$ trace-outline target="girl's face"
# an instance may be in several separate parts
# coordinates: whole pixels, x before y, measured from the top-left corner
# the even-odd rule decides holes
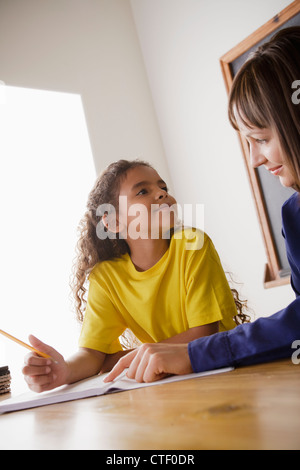
[[[168,189],[166,184],[155,170],[149,167],[141,165],[129,170],[126,175],[125,179],[120,186],[120,200],[119,215],[121,219],[120,228],[122,232],[122,225],[126,228],[128,238],[156,238],[160,237],[162,233],[174,226],[176,218],[174,212],[176,201],[173,197],[168,194]]]
[[[250,156],[251,165],[255,168],[262,165],[275,176],[279,177],[281,184],[287,187],[293,187],[296,183],[295,178],[294,178],[283,154],[277,137],[272,129],[266,128],[261,129],[256,127],[249,127],[245,126],[240,119],[237,119],[237,123],[241,134],[245,137],[249,144]]]

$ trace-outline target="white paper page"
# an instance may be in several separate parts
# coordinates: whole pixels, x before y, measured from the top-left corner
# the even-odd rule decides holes
[[[103,381],[105,375],[101,375],[88,378],[70,385],[65,385],[52,391],[39,393],[29,392],[7,399],[0,403],[0,413],[28,408],[67,401],[93,396],[100,395],[105,393],[110,384],[104,384]]]

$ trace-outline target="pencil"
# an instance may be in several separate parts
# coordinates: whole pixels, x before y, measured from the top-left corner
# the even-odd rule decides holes
[[[24,342],[18,339],[4,331],[0,329],[0,334],[4,335],[6,337],[11,340],[28,349],[34,352],[40,356],[48,359],[52,359],[53,361],[52,357],[45,353],[38,350]]]

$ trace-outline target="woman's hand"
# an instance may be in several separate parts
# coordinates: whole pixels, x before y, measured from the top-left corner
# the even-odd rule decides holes
[[[69,368],[62,355],[55,350],[55,349],[44,343],[32,335],[30,335],[29,340],[32,346],[40,351],[50,355],[52,359],[47,359],[39,356],[35,353],[31,353],[26,356],[24,362],[24,366],[22,370],[25,380],[32,391],[37,392],[41,392],[50,390],[68,382]]]
[[[129,378],[134,379],[138,382],[150,382],[162,379],[168,375],[181,375],[193,372],[188,353],[188,344],[171,344],[156,343],[152,344],[145,344],[136,349],[120,359],[116,365],[104,380],[106,382],[112,381],[118,376],[128,367],[127,376]]]

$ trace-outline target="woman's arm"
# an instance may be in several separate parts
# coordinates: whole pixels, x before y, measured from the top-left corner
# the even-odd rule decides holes
[[[293,342],[300,339],[299,333],[300,317],[300,296],[284,309],[269,317],[262,317],[251,323],[239,325],[234,329],[198,339],[188,344],[169,345],[155,344],[145,344],[119,361],[119,362],[104,381],[113,381],[125,368],[129,368],[127,375],[139,381],[149,382],[160,379],[166,374],[186,374],[192,372],[201,372],[224,367],[250,365],[291,357],[293,353]]]
[[[194,372],[200,372],[208,370],[230,366],[242,366],[256,364],[284,358],[291,357],[293,352],[292,345],[294,341],[300,339],[300,295],[290,304],[284,309],[268,317],[262,317],[251,323],[246,323],[238,326],[234,329],[229,331],[219,333],[219,334],[193,341],[188,346],[188,351],[190,359]]]
[[[114,380],[125,368],[129,368],[127,376],[141,382],[149,382],[161,379],[166,375],[173,374],[185,374],[193,372],[188,352],[188,343],[202,337],[212,335],[218,332],[218,321],[211,324],[195,327],[158,343],[150,344],[145,344],[133,351],[127,356],[122,358],[115,366],[105,380],[108,382]]]
[[[218,332],[218,322],[213,323],[205,325],[191,328],[186,331],[179,334],[175,335],[160,342],[160,343],[179,344],[186,344],[192,341],[202,337],[211,335]],[[129,353],[133,351],[133,349],[126,350],[120,351],[114,354],[107,354],[104,361],[103,365],[101,369],[101,373],[105,373],[111,371],[113,367],[117,364],[120,359]]]

